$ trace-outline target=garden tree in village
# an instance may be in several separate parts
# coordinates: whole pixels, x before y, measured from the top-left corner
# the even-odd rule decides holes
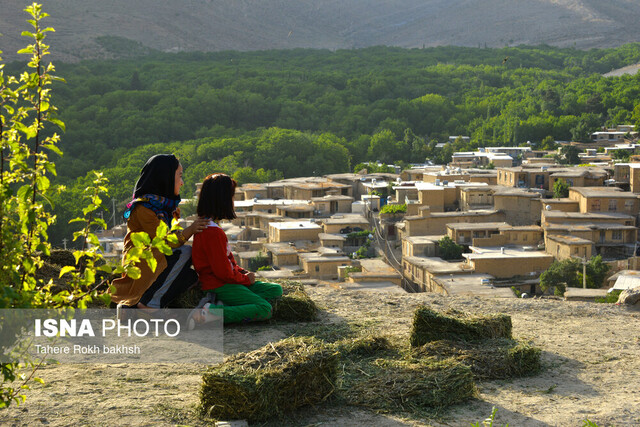
[[[582,260],[578,258],[570,258],[560,261],[554,261],[548,269],[540,275],[540,288],[545,291],[552,289],[555,295],[562,296],[566,290],[566,287],[583,287],[583,281],[582,273],[583,269]],[[602,256],[598,255],[591,258],[586,265],[586,272],[587,276],[586,281],[587,288],[600,288],[610,267],[602,261]]]
[[[554,150],[556,149],[556,145],[555,141],[553,137],[549,135],[544,138],[541,142],[538,148],[541,150],[548,150],[546,151]]]
[[[21,33],[33,42],[17,53],[29,55],[28,70],[15,77],[5,73],[4,64],[0,64],[0,257],[0,309],[55,308],[75,307],[84,308],[92,301],[110,302],[107,275],[125,273],[133,277],[140,275],[140,270],[132,264],[144,258],[154,270],[151,247],[166,253],[171,251],[164,238],[167,234],[166,226],[152,242],[144,232],[132,237],[135,245],[132,255],[126,259],[123,266],[112,267],[103,263],[99,242],[92,230],[106,227],[104,221],[96,215],[101,209],[106,182],[101,173],[94,173],[94,178],[84,193],[86,204],[82,209],[82,217],[72,221],[82,223],[81,230],[74,232],[74,240],[78,240],[81,248],[73,252],[76,265],[63,267],[60,271],[60,277],[65,277],[65,286],[60,289],[55,287],[53,279],[43,279],[37,272],[44,265],[43,256],[50,255],[51,247],[48,237],[48,229],[57,219],[51,212],[51,198],[56,194],[64,194],[66,189],[51,182],[57,171],[55,163],[49,159],[50,152],[62,156],[59,146],[60,135],[47,129],[47,123],[65,131],[65,124],[59,120],[56,107],[52,104],[51,85],[54,80],[62,81],[52,74],[55,70],[54,65],[45,61],[50,49],[44,42],[46,34],[54,29],[41,27],[41,21],[49,15],[44,13],[40,4],[34,3],[25,9],[33,30]],[[7,408],[12,402],[20,403],[25,400],[24,392],[32,381],[43,382],[34,374],[45,358],[38,360],[26,355],[22,360],[0,364],[0,408]],[[25,343],[16,338],[11,342],[4,340],[0,343],[0,354]]]
[[[461,258],[464,249],[463,246],[456,244],[449,236],[445,236],[438,241],[438,252],[441,258],[445,260],[457,260]]]
[[[559,198],[564,198],[568,197],[570,185],[563,179],[559,179],[554,182],[553,188],[554,198],[561,199]]]
[[[581,151],[576,146],[570,145],[565,145],[560,148],[560,154],[556,156],[558,163],[562,164],[566,164],[575,165],[580,163],[580,159],[578,155]]]

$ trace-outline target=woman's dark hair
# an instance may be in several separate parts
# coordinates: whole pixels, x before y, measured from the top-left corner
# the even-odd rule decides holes
[[[139,178],[134,187],[134,198],[142,197],[146,194],[152,194],[171,199],[179,199],[179,196],[174,194],[175,188],[175,172],[179,166],[179,160],[172,154],[160,154],[150,157],[143,167]]]
[[[203,182],[200,192],[197,208],[197,212],[198,216],[219,220],[226,219],[231,220],[236,218],[233,202],[233,197],[237,184],[235,180],[225,174],[218,173],[207,176]]]

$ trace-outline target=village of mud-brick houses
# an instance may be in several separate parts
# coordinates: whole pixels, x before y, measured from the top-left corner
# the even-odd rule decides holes
[[[235,198],[236,219],[222,224],[237,262],[267,280],[294,280],[310,284],[326,282],[335,287],[390,292],[433,292],[449,295],[475,295],[515,298],[517,294],[540,295],[539,276],[555,261],[573,257],[585,261],[598,254],[612,267],[601,289],[568,288],[564,299],[590,300],[603,296],[612,288],[626,289],[640,286],[638,231],[638,216],[640,212],[640,158],[634,163],[640,145],[621,138],[633,131],[615,129],[603,137],[597,132],[592,143],[572,144],[581,150],[579,166],[559,165],[551,155],[557,152],[535,151],[528,147],[488,147],[476,152],[455,153],[449,165],[417,165],[390,173],[348,173],[288,179],[267,183],[247,183],[237,188]],[[120,256],[126,223],[103,232],[100,238],[112,256]],[[446,236],[465,249],[459,260],[443,260],[438,242]],[[554,183],[562,179],[569,187],[567,197],[554,198]],[[629,151],[631,161],[615,161],[615,150]]]

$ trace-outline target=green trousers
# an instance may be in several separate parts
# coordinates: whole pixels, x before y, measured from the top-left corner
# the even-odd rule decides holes
[[[235,284],[227,284],[212,291],[216,294],[217,299],[223,303],[223,308],[224,323],[234,323],[267,320],[272,316],[272,307],[269,301],[272,301],[282,296],[282,289],[281,285],[267,282],[257,281],[250,286]],[[209,310],[214,314],[218,314],[221,307],[212,305]]]

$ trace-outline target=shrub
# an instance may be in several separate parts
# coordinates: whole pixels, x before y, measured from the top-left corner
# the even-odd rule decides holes
[[[391,214],[406,213],[407,209],[407,205],[405,204],[393,204],[389,205],[390,204],[383,206],[380,211],[380,214]]]
[[[456,244],[450,237],[446,236],[438,241],[438,247],[439,253],[441,258],[445,260],[453,260],[460,259],[464,248],[460,245]]]

